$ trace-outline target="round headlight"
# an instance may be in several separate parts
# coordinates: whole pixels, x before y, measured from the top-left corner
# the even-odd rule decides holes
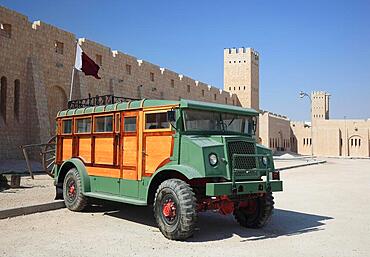
[[[262,160],[263,165],[266,166],[267,166],[268,162],[268,158],[267,157],[263,157]]]
[[[209,156],[209,161],[210,165],[214,166],[217,165],[218,161],[217,155],[213,153],[212,152]]]

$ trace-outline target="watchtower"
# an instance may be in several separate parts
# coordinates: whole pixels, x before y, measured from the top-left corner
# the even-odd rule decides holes
[[[258,52],[251,48],[241,48],[224,48],[224,90],[236,94],[242,106],[248,108],[252,108],[258,111],[259,109],[259,56]]]
[[[311,93],[312,106],[311,109],[311,116],[312,122],[319,120],[328,120],[329,118],[329,100],[330,94],[326,93],[328,92],[320,91],[314,92]]]

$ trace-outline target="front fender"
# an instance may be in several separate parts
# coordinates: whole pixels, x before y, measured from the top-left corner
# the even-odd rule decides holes
[[[190,180],[196,178],[204,177],[198,171],[192,167],[186,165],[182,165],[174,164],[168,163],[170,164],[165,165],[157,170],[152,176],[150,181],[152,181],[155,177],[158,174],[166,170],[170,170],[179,172],[180,173]]]
[[[143,182],[146,188],[144,195],[142,197],[143,199],[147,199],[148,203],[154,201],[154,197],[156,190],[159,185],[164,179],[168,179],[174,177],[179,174],[185,177],[189,180],[196,178],[204,177],[197,170],[192,167],[185,165],[179,165],[175,163],[170,162],[157,170],[147,181],[144,176]]]
[[[90,180],[84,164],[80,159],[76,158],[71,158],[63,163],[60,168],[60,171],[62,171],[72,164],[78,171],[80,175],[82,184],[82,188],[83,192],[89,192],[91,191]]]

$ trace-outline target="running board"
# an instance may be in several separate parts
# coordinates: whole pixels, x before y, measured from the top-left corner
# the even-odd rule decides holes
[[[95,198],[112,201],[118,202],[131,204],[135,205],[146,206],[147,204],[148,203],[144,200],[139,200],[123,196],[112,195],[108,194],[91,192],[87,192],[82,194],[86,195],[84,196]]]

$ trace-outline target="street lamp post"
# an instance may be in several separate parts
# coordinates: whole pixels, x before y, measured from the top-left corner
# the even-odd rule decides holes
[[[300,98],[304,98],[305,96],[309,98],[310,102],[311,119],[311,126],[310,130],[311,136],[311,155],[312,159],[314,158],[313,151],[313,128],[312,111],[312,100],[309,94],[306,93],[302,91],[300,91],[299,96]]]

